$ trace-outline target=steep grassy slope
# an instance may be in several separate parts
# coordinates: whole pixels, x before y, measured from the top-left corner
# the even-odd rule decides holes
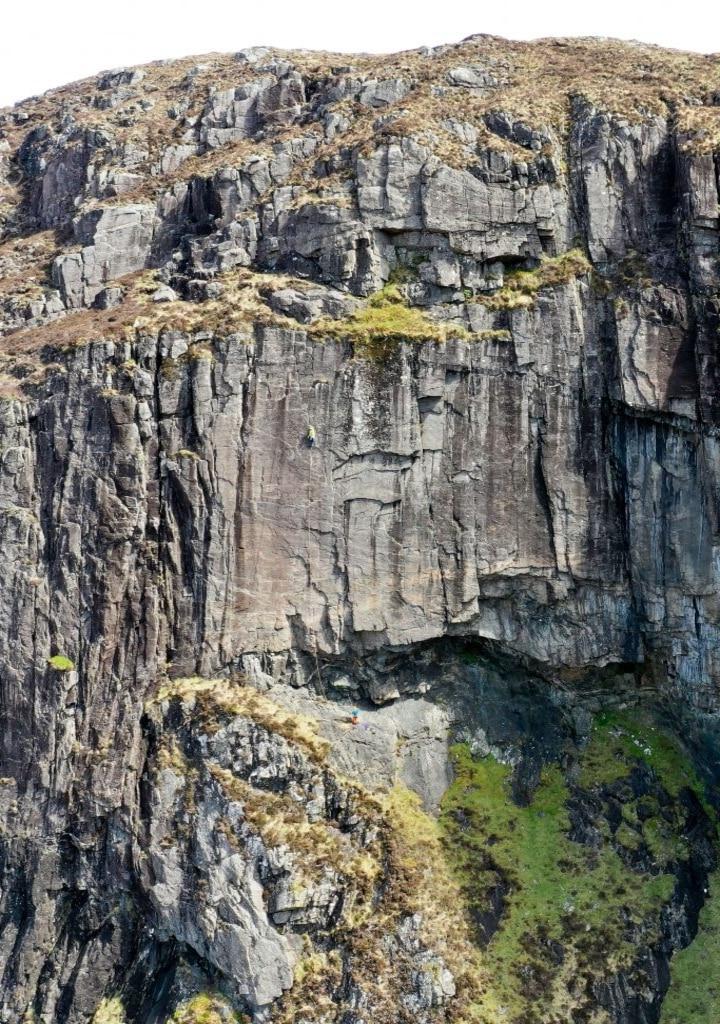
[[[641,976],[647,967],[639,961],[639,945],[660,946],[663,940],[663,910],[678,900],[677,888],[693,859],[692,843],[707,842],[715,831],[702,807],[702,785],[675,743],[642,717],[624,714],[600,716],[580,760],[565,773],[555,766],[543,769],[530,804],[518,807],[511,795],[512,768],[489,756],[474,759],[466,745],[453,748],[456,777],[443,802],[442,822],[447,855],[460,880],[483,952],[483,966],[492,980],[470,1016],[486,1024],[504,1019],[511,1021],[609,1020],[597,1006],[597,993],[612,975]],[[691,1019],[682,1008],[689,998],[683,991],[691,978],[696,1003],[706,1005],[714,984],[712,973],[700,972],[691,948],[682,955],[673,982],[667,1020],[683,1024]],[[713,910],[708,908],[696,948],[705,952],[713,933]]]

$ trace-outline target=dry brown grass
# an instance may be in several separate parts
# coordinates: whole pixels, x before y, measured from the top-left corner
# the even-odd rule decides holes
[[[398,105],[397,130],[402,133],[421,131],[451,143],[442,122],[450,115],[477,125],[486,143],[514,149],[506,140],[492,141],[482,119],[489,110],[502,110],[536,128],[566,129],[571,97],[583,96],[602,109],[637,120],[651,115],[703,110],[690,115],[688,124],[714,120],[713,96],[720,88],[720,60],[716,57],[604,39],[543,40],[520,42],[481,35],[428,56],[417,50],[391,55],[352,55],[272,50],[266,58],[290,61],[308,78],[331,79],[337,66],[352,65],[351,75],[382,78],[403,76],[414,88]],[[60,88],[22,103],[27,122],[4,125],[2,132],[14,150],[30,128],[42,123],[54,124],[69,113],[78,124],[109,129],[118,143],[137,143],[149,152],[144,167],[156,164],[165,146],[180,142],[186,129],[181,120],[170,117],[171,108],[187,101],[186,117],[198,116],[211,90],[232,88],[261,75],[260,67],[238,62],[232,54],[212,54],[145,66],[145,79],[128,88],[129,100],[105,111],[92,105],[97,92],[94,78]],[[166,187],[180,177],[209,173],[222,164],[238,166],[257,152],[270,155],[273,143],[297,135],[297,126],[269,124],[262,142],[250,140],[192,159],[172,175],[147,181],[149,190]],[[340,103],[335,106],[353,114],[351,127],[327,145],[334,152],[372,136],[378,116],[387,112]],[[462,64],[477,64],[494,75],[503,84],[482,94],[447,86],[447,71]],[[200,66],[190,90],[185,87],[190,69]],[[139,109],[140,101],[153,103],[150,110]],[[444,89],[442,96],[433,96],[433,86]],[[701,124],[701,143],[707,136]]]
[[[160,284],[153,271],[136,272],[111,282],[126,289],[124,299],[119,305],[107,310],[88,308],[74,311],[37,327],[19,329],[8,333],[0,341],[0,352],[12,356],[39,351],[45,348],[68,350],[101,340],[131,340],[139,333],[157,333],[167,329],[190,333],[197,331],[210,331],[221,337],[250,329],[255,323],[298,329],[297,321],[273,313],[261,296],[269,290],[290,286],[298,288],[307,287],[307,283],[285,275],[263,274],[242,270],[219,275],[213,280],[223,288],[220,298],[199,303],[180,300],[169,303],[154,303],[151,297]]]
[[[402,785],[396,785],[383,801],[383,814],[386,825],[384,836],[388,846],[388,886],[379,915],[369,922],[362,937],[358,936],[363,955],[378,959],[373,966],[379,971],[380,991],[385,982],[391,987],[392,966],[384,966],[372,948],[382,948],[380,933],[407,915],[419,914],[421,918],[421,938],[426,946],[441,957],[454,976],[458,991],[448,1010],[448,1020],[464,1022],[479,989],[488,983],[482,968],[481,954],[473,942],[471,928],[461,888],[450,869],[443,849],[439,823],[423,811],[418,797]]]
[[[0,350],[4,355],[15,356],[39,351],[45,348],[68,350],[102,339],[120,339],[126,336],[127,330],[150,308],[149,299],[140,292],[131,292],[120,306],[107,310],[83,309],[61,316],[40,326],[11,331],[0,339]],[[132,284],[127,277],[112,283],[125,285]]]
[[[92,102],[98,94],[94,78],[55,90],[20,105],[28,120],[16,125],[10,119],[0,130],[14,150],[32,127],[43,124],[57,127],[62,117],[71,116],[80,124],[109,128],[117,145],[133,142],[148,153],[137,169],[145,175],[141,187],[115,200],[123,203],[159,194],[191,176],[209,175],[222,166],[245,167],[258,156],[270,159],[277,145],[305,133],[319,140],[315,152],[295,164],[287,183],[301,189],[292,204],[332,202],[350,206],[354,201],[352,185],[347,182],[355,154],[372,152],[380,142],[412,136],[454,167],[470,167],[477,155],[451,128],[452,120],[476,127],[480,146],[503,149],[513,160],[534,160],[537,154],[490,132],[484,120],[489,112],[500,110],[532,127],[560,135],[567,130],[572,99],[581,95],[599,107],[635,121],[654,115],[673,117],[687,149],[709,151],[720,146],[720,58],[609,40],[542,40],[525,44],[482,35],[428,55],[415,50],[388,56],[271,51],[266,59],[280,58],[298,67],[308,79],[336,79],[336,67],[351,65],[350,76],[403,77],[411,86],[410,92],[393,106],[377,110],[346,99],[334,104],[334,110],[347,116],[347,127],[333,138],[321,141],[318,124],[267,125],[261,140],[249,139],[191,158],[170,174],[157,173],[158,158],[165,146],[179,142],[186,128],[168,113],[187,99],[187,116],[198,116],[212,88],[230,88],[261,74],[261,67],[239,63],[232,54],[214,54],[146,66],[144,79],[128,88],[129,99],[115,108],[99,109]],[[138,330],[210,330],[221,336],[246,330],[254,323],[296,327],[295,322],[272,313],[262,298],[262,274],[219,279],[227,291],[220,299],[200,304],[180,302],[154,307],[149,298],[153,279],[130,274],[125,303],[112,310],[81,310],[37,328],[17,330],[2,340],[2,352],[16,356],[46,348],[67,348],[100,338],[126,338]],[[52,231],[0,245],[0,293],[22,304],[40,295],[59,244]],[[497,88],[478,92],[448,85],[447,72],[461,65],[479,66],[502,82]],[[503,296],[509,303],[526,304],[533,298],[525,289],[509,289]],[[197,65],[204,65],[187,90],[188,73]],[[18,200],[17,190],[10,189],[5,206]],[[152,109],[140,110],[140,101],[153,101]]]
[[[301,747],[310,758],[319,763],[324,763],[330,748],[329,742],[318,735],[313,720],[305,716],[288,712],[262,693],[236,679],[208,679],[200,677],[187,677],[167,681],[160,688],[154,699],[154,703],[175,699],[196,702],[203,710],[207,719],[217,723],[218,714],[226,716],[242,715],[251,719],[270,731]]]
[[[190,100],[185,116],[193,116],[199,113],[205,102],[210,88],[222,89],[240,85],[256,76],[257,72],[250,66],[238,63],[231,54],[210,54],[151,64],[141,67],[145,77],[139,82],[122,88],[128,91],[127,99],[114,107],[99,109],[92,100],[104,94],[98,91],[95,76],[51,90],[40,96],[30,98],[17,105],[28,118],[20,124],[3,126],[4,135],[15,149],[29,129],[43,123],[55,126],[63,116],[70,115],[79,126],[109,129],[118,143],[137,142],[148,144],[153,158],[158,156],[162,147],[179,140],[184,130],[179,119],[170,118],[168,111],[179,102]],[[188,72],[200,65],[206,65],[193,79],[192,90],[184,87]],[[150,110],[138,109],[138,103],[150,100],[154,104]],[[13,108],[1,108],[0,114],[8,112]],[[132,115],[136,118],[135,123],[127,124]]]
[[[16,294],[20,296],[41,292],[43,286],[47,284],[50,265],[53,258],[61,250],[54,231],[45,231],[30,235],[8,240],[0,245],[0,295]]]
[[[342,959],[338,951],[317,950],[308,936],[304,936],[304,952],[295,967],[293,986],[273,1008],[273,1024],[295,1024],[299,1021],[307,1020],[317,1024],[334,1024],[338,1021],[341,1009],[333,995],[341,986],[343,975]]]
[[[114,282],[125,287],[125,296],[121,304],[109,310],[83,309],[34,328],[25,328],[10,332],[0,340],[0,351],[7,356],[20,356],[46,348],[68,350],[101,340],[133,340],[137,334],[153,334],[173,330],[191,335],[195,332],[209,332],[218,338],[249,333],[256,324],[305,331],[315,340],[351,340],[357,353],[373,356],[386,355],[402,341],[446,340],[451,337],[469,337],[467,330],[460,325],[433,321],[420,310],[406,305],[398,287],[390,285],[369,299],[356,313],[343,320],[320,319],[310,324],[301,324],[291,318],[275,313],[265,301],[269,293],[282,288],[308,289],[310,282],[287,275],[262,273],[242,269],[215,276],[214,281],[222,290],[218,298],[200,302],[178,300],[168,303],[153,303],[151,296],[160,285],[153,271],[136,272]]]
[[[262,838],[267,847],[275,848],[286,847],[292,854],[296,869],[294,873],[298,885],[304,888],[318,882],[330,871],[337,875],[346,887],[348,898],[345,903],[344,912],[365,910],[364,918],[371,912],[371,902],[376,882],[382,870],[380,850],[358,848],[351,838],[327,820],[309,821],[304,805],[288,796],[257,789],[227,770],[214,765],[209,769],[215,779],[231,799],[242,804],[245,820]]]
[[[369,905],[364,896],[355,903],[350,914],[345,914],[334,934],[348,952],[351,973],[355,974],[372,1007],[372,1019],[379,1024],[397,1024],[415,1019],[403,1009],[399,994],[410,986],[410,963],[400,950],[388,956],[387,940],[405,919],[419,914],[419,937],[424,947],[436,953],[453,973],[458,992],[440,1019],[465,1023],[472,1019],[472,1004],[481,988],[489,987],[490,981],[482,967],[482,955],[474,944],[463,893],[448,865],[437,821],[422,811],[418,797],[400,785],[381,798],[365,792],[359,785],[350,783],[363,818],[378,827],[380,848],[371,850],[373,865],[381,858],[383,885],[378,899]],[[331,964],[325,965],[322,953],[310,951],[311,977],[307,980],[301,967],[301,979],[306,983],[292,989],[280,1003],[281,1021],[290,1023],[308,998],[319,996],[327,1014],[332,1008],[325,1002],[333,989],[334,975]],[[331,1022],[337,1018],[330,1016],[320,1018]]]
[[[717,152],[720,148],[720,103],[713,106],[687,106],[680,109],[677,116],[677,128],[680,133],[687,136],[681,147],[686,151],[701,153]]]
[[[412,986],[413,959],[399,946],[389,951],[388,940],[410,916],[418,921],[421,946],[439,956],[454,976],[458,994],[438,1016],[438,1020],[470,1023],[479,991],[491,988],[478,948],[474,945],[462,887],[449,867],[438,822],[423,811],[418,798],[401,785],[384,794],[371,794],[355,782],[338,779],[362,831],[345,833],[330,820],[309,821],[305,804],[291,795],[260,790],[229,770],[210,764],[210,773],[229,799],[242,804],[244,820],[269,848],[286,849],[292,855],[294,881],[301,903],[305,891],[333,872],[344,890],[343,912],[328,933],[305,938],[305,949],[296,968],[295,983],[275,1007],[273,1018],[282,1024],[301,1019],[311,1006],[314,1020],[329,1024],[337,1021],[341,1006],[335,998],[344,974],[337,954],[327,952],[326,941],[345,952],[347,968],[365,993],[374,1024],[409,1024],[413,1017],[402,1005],[401,994]],[[210,680],[193,677],[164,683],[151,703],[179,700],[185,704],[185,716],[201,717],[204,728],[213,728],[223,715],[243,715],[282,737],[321,764],[323,773],[330,771],[324,763],[327,745],[318,739],[313,720],[286,712],[267,696],[231,680]],[[192,782],[196,775],[174,743],[166,743],[159,762]],[[239,840],[227,822],[221,826],[232,844]]]
[[[243,269],[215,276],[214,280],[223,290],[218,298],[199,303],[180,300],[170,303],[155,304],[147,300],[143,310],[132,322],[132,329],[149,331],[174,330],[188,332],[209,331],[220,337],[237,333],[257,324],[297,329],[299,325],[296,321],[273,312],[263,299],[263,293],[285,287],[307,287],[306,283],[286,275],[258,273]],[[157,282],[145,282],[135,289],[135,295],[142,289],[147,297],[157,286]]]

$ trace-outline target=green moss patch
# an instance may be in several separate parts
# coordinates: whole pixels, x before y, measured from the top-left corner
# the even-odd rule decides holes
[[[711,877],[709,896],[701,912],[698,933],[694,941],[687,947],[675,955],[671,963],[671,983],[662,1008],[660,1024],[716,1024],[720,1019],[720,872]]]
[[[65,672],[74,670],[75,666],[73,661],[65,655],[58,654],[48,658],[48,663],[55,671]]]
[[[677,742],[651,719],[635,711],[606,711],[596,717],[590,741],[584,753],[581,764],[580,783],[584,788],[612,783],[624,777],[634,762],[648,765],[671,796],[676,797],[684,787],[691,789],[701,802],[711,818],[715,815],[705,798],[704,787],[697,773]]]
[[[579,765],[582,790],[569,783],[558,766],[545,767],[530,806],[516,806],[510,792],[512,769],[491,757],[475,760],[465,744],[452,748],[456,776],[443,801],[440,820],[447,857],[460,884],[483,951],[483,969],[491,980],[475,1005],[469,1018],[488,1024],[499,1020],[533,1022],[570,1018],[573,1012],[599,1012],[591,994],[592,983],[633,967],[639,944],[650,945],[660,937],[661,909],[670,900],[676,881],[671,868],[687,855],[682,816],[672,799],[683,786],[698,781],[677,747],[649,725],[601,719]],[[596,809],[592,842],[576,840],[572,810],[579,799],[584,805],[592,795]],[[639,760],[649,767],[650,791],[636,797],[628,783]],[[608,801],[623,808],[619,823],[608,812]],[[682,1019],[667,1024],[686,1024]]]

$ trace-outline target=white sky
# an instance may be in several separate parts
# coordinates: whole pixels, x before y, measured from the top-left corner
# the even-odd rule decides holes
[[[232,51],[254,45],[347,51],[385,52],[456,41],[471,34],[482,32],[520,39],[559,35],[598,35],[632,39],[701,52],[720,52],[720,9],[714,0],[688,0],[671,4],[664,0],[491,0],[334,0],[121,0],[4,0],[0,17],[0,107],[109,68],[214,51]]]

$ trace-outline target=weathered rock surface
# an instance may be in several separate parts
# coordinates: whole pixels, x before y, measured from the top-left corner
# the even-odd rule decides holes
[[[339,831],[359,857],[366,841],[335,776],[351,776],[373,789],[404,781],[435,810],[449,779],[447,738],[473,703],[448,694],[446,644],[479,642],[505,665],[528,666],[539,690],[567,694],[580,723],[589,690],[648,695],[670,709],[708,778],[717,777],[720,658],[718,550],[720,250],[719,61],[608,42],[515,44],[478,36],[460,45],[388,59],[258,51],[116,71],[0,113],[0,593],[1,779],[0,1020],[89,1024],[103,996],[128,992],[128,1024],[160,1024],[192,986],[215,985],[259,1022],[281,1013],[308,929],[333,953],[335,915],[350,883],[327,872],[294,903],[292,851],[281,855],[252,828],[237,785],[280,792]],[[281,684],[288,708],[317,718],[333,749],[324,775],[237,714],[212,733],[194,727],[181,700],[160,713],[147,705],[167,677],[229,677],[239,672],[261,689]],[[397,1020],[449,1020],[456,980],[409,915],[378,948],[407,965],[396,993]],[[642,998],[627,977],[609,974],[596,1002],[616,1024],[655,1024],[671,952],[693,937],[695,903],[651,965]],[[486,739],[486,723],[467,733],[478,752],[518,759],[533,714],[507,675],[507,695],[492,693],[513,740]],[[350,1024],[382,1019],[341,949],[344,977],[331,989],[332,1019]],[[350,701],[384,706],[358,731],[342,722]],[[537,761],[563,758],[562,744],[551,730]],[[555,70],[538,97],[537,60]],[[617,90],[593,70],[611,61]]]

